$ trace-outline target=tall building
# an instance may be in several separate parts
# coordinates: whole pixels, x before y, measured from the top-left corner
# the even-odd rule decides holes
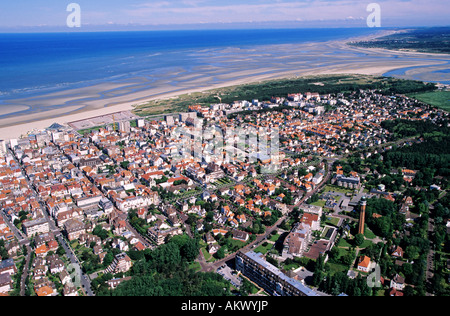
[[[119,129],[121,132],[128,133],[131,131],[131,125],[129,121],[121,121],[123,122],[119,122]]]
[[[31,237],[36,234],[46,233],[50,231],[50,229],[49,224],[45,218],[38,218],[34,220],[25,221],[23,222],[22,227],[23,230],[27,236],[27,237]]]
[[[298,280],[289,277],[273,265],[264,260],[261,253],[256,253],[251,251],[244,253],[240,250],[237,254],[235,259],[236,269],[242,273],[260,286],[271,295],[278,296],[319,296],[318,293],[308,287]]]
[[[6,141],[4,140],[0,140],[0,155],[4,156],[5,154],[6,156],[7,150]]]
[[[173,126],[174,124],[174,120],[173,116],[166,115],[165,114],[164,119],[168,126]]]
[[[122,272],[126,272],[130,270],[132,266],[132,262],[128,255],[125,253],[121,253],[117,255],[116,255],[113,261],[109,267],[105,270],[105,273],[112,273],[114,274]]]
[[[145,120],[143,119],[138,119],[136,120],[137,126],[137,127],[141,128],[145,126]]]
[[[197,118],[197,113],[195,112],[188,112],[184,113],[179,113],[179,121],[181,122],[185,122],[188,118],[195,119]]]
[[[365,197],[363,197],[360,202],[360,215],[358,232],[359,234],[363,234],[364,236],[365,218],[366,202]]]

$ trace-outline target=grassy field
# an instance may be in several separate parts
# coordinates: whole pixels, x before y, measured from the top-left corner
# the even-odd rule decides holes
[[[336,263],[327,262],[327,266],[328,265],[330,269],[329,271],[331,275],[333,275],[339,272],[341,272],[346,273],[349,269],[349,267],[345,265]]]
[[[366,224],[365,227],[364,236],[369,239],[373,239],[377,237],[376,236],[367,226]]]
[[[271,249],[273,248],[273,244],[269,243],[264,243],[262,244],[255,249],[255,250],[256,253],[261,252],[259,253],[265,254]]]
[[[409,97],[416,99],[420,101],[431,105],[437,107],[446,111],[450,111],[450,91],[432,91],[434,92],[429,92],[414,94],[410,94]]]
[[[324,207],[326,203],[326,201],[321,199],[315,202],[311,203],[311,205],[322,207]]]
[[[345,240],[347,239],[341,238],[337,246],[340,247],[347,247],[349,248],[353,246]]]
[[[338,224],[340,219],[335,217],[327,217],[327,219],[325,223],[325,224],[329,225],[333,225],[333,226],[337,227]]]
[[[326,185],[323,190],[322,192],[324,193],[329,192],[337,192],[345,194],[348,193],[353,193],[354,191],[354,189],[349,189],[342,187],[341,187],[334,185]]]

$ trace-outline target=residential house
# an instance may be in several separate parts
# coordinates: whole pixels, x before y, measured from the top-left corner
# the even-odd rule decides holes
[[[371,259],[369,257],[365,256],[361,256],[359,259],[358,263],[357,268],[359,271],[362,271],[367,273],[370,272],[371,263]]]
[[[70,283],[66,283],[63,288],[63,296],[78,296],[78,292],[76,286]]]
[[[126,272],[131,269],[132,265],[132,261],[131,260],[126,253],[121,253],[117,255],[116,255],[113,261],[109,267],[105,270],[105,273],[111,273],[116,274],[122,272]]]
[[[45,218],[39,218],[34,220],[24,221],[22,225],[23,229],[23,230],[27,236],[27,237],[31,237],[36,234],[40,234],[49,232],[49,224]]]
[[[35,291],[37,296],[39,297],[50,296],[56,296],[57,294],[56,289],[55,289],[50,286],[44,286]]]
[[[318,214],[308,213],[303,213],[302,217],[300,221],[302,223],[304,223],[310,226],[313,231],[322,229],[321,228],[320,225],[320,219]]]
[[[125,281],[127,281],[131,279],[131,278],[129,275],[128,277],[122,278],[118,278],[112,279],[108,281],[107,282],[108,286],[110,289],[114,289],[121,283]]]
[[[403,258],[404,253],[403,249],[399,246],[395,247],[394,245],[393,250],[391,254],[393,257],[402,258]]]
[[[405,287],[405,279],[398,274],[397,273],[391,281],[390,284],[391,289],[392,288],[400,291],[403,290]]]
[[[65,267],[64,268],[64,263],[58,255],[54,254],[54,255],[49,256],[46,258],[47,262],[47,264],[49,267],[51,273],[54,274],[59,273],[63,271]]]
[[[234,229],[232,231],[232,238],[239,241],[246,242],[248,241],[249,237],[248,233],[238,230]]]
[[[64,269],[60,272],[59,276],[61,283],[61,284],[65,285],[67,283],[71,283],[72,281],[72,279],[70,275],[67,271],[68,270]]]
[[[2,261],[0,257],[0,274],[6,274],[13,275],[17,272],[17,268],[16,267],[13,259],[11,258],[3,260]]]
[[[13,286],[13,282],[10,275],[7,273],[3,273],[5,274],[0,274],[0,293],[7,293],[12,290]]]
[[[283,248],[282,255],[285,257],[302,256],[304,251],[307,247],[311,239],[311,227],[304,223],[296,223],[293,227],[291,231],[286,237],[283,243]]]
[[[64,223],[64,228],[67,238],[71,241],[78,238],[80,235],[86,233],[86,231],[85,224],[81,221],[77,219],[70,219]]]

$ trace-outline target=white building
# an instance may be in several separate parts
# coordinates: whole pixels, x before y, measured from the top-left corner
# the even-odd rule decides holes
[[[49,224],[45,218],[40,218],[38,219],[29,221],[25,221],[22,226],[24,231],[27,236],[27,237],[31,237],[36,234],[40,234],[49,232]]]

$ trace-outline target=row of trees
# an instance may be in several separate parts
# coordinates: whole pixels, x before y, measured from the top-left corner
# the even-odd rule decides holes
[[[435,252],[436,250],[435,256],[434,275],[430,285],[431,292],[438,296],[450,296],[450,287],[448,284],[449,275],[448,266],[448,253],[450,253],[450,236],[447,232],[447,228],[446,226],[447,222],[450,218],[450,196],[447,194],[440,198],[437,203],[434,204],[434,209],[430,211],[430,215],[434,220],[434,231],[431,238]]]

